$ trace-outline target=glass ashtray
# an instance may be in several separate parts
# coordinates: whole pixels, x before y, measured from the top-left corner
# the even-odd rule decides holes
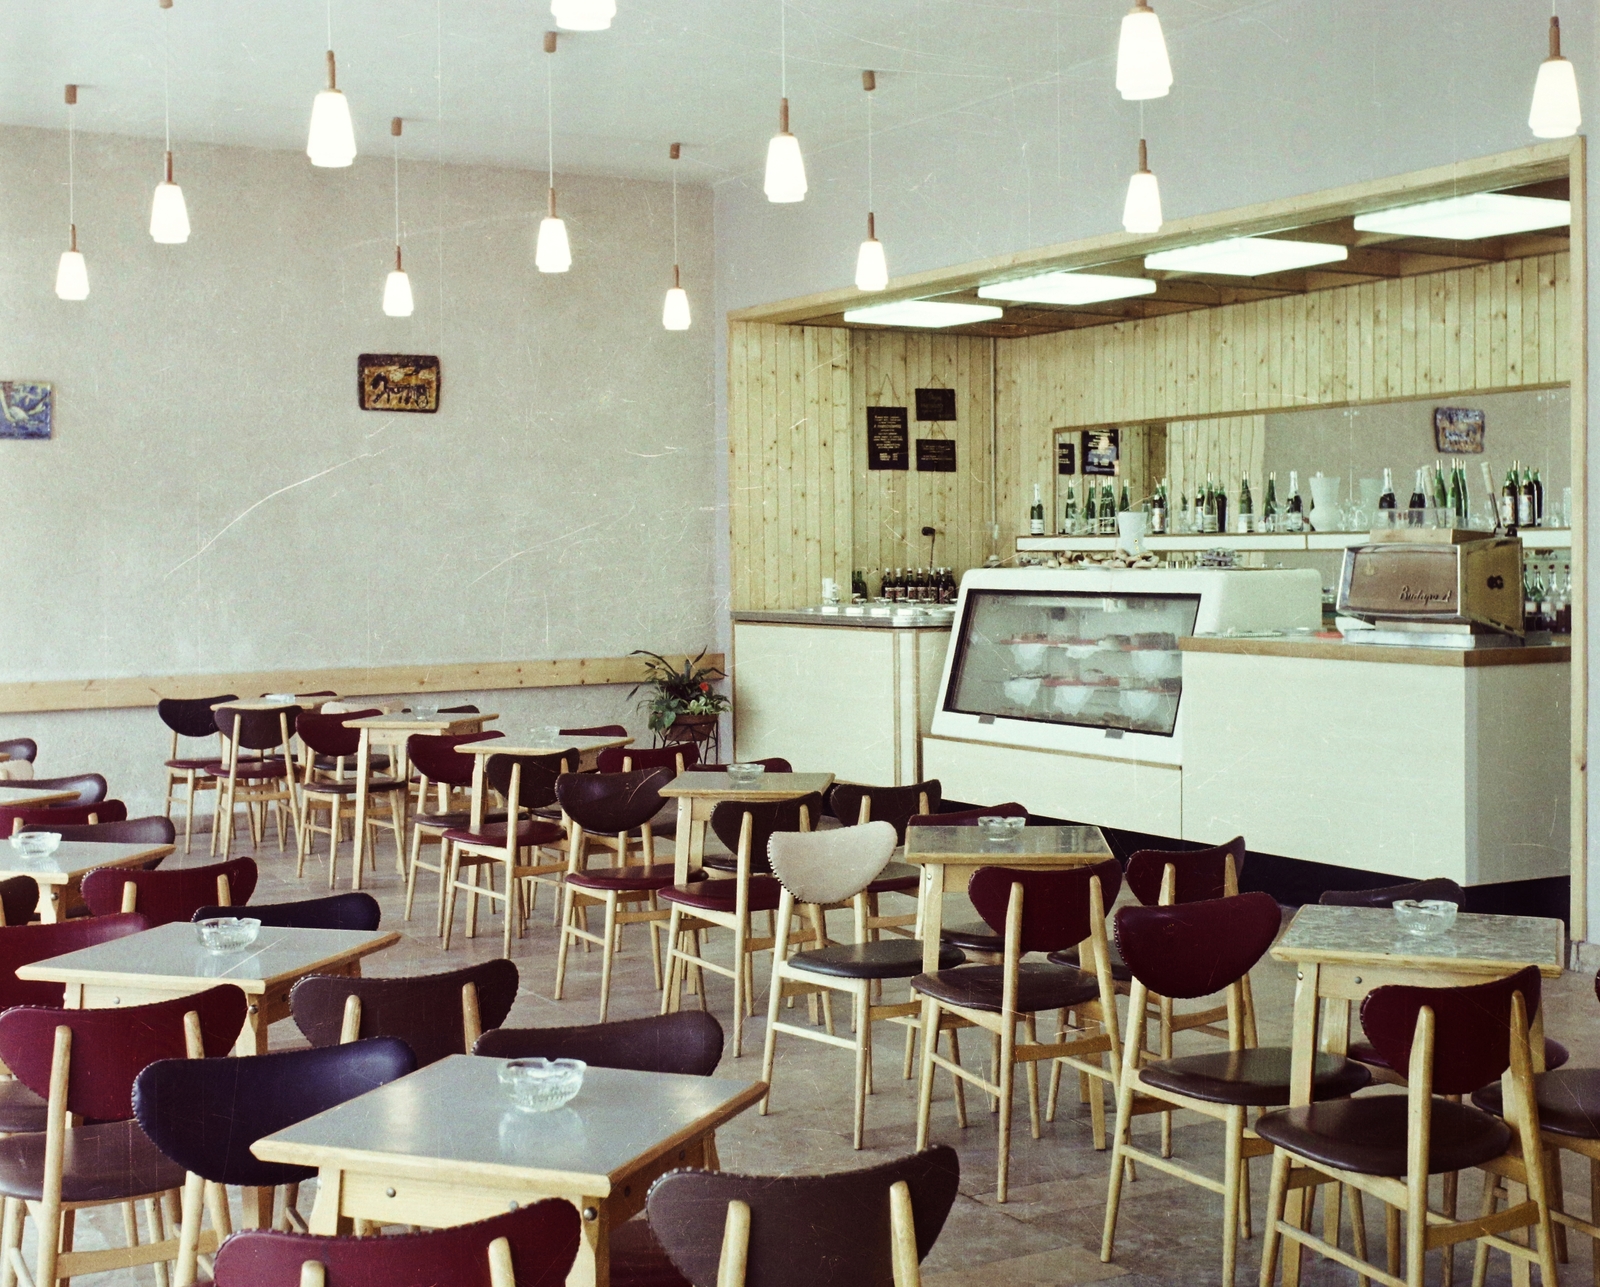
[[[60,833],[46,832],[22,832],[10,837],[11,846],[25,858],[39,858],[46,857],[54,853],[61,843],[62,837]]]
[[[1446,933],[1453,927],[1459,911],[1457,904],[1447,900],[1398,900],[1392,905],[1394,913],[1401,927],[1411,934],[1426,938],[1435,937]]]
[[[210,951],[217,954],[223,954],[240,951],[252,945],[257,939],[262,923],[256,918],[218,917],[195,922],[198,935],[203,945]]]
[[[569,1058],[548,1059],[543,1056],[508,1060],[499,1070],[499,1079],[516,1107],[527,1112],[548,1112],[561,1108],[573,1099],[581,1089],[587,1065],[583,1061]]]
[[[736,786],[749,787],[756,785],[766,770],[766,766],[759,763],[730,763],[726,770],[731,783]]]
[[[978,817],[977,825],[985,840],[999,842],[1014,839],[1024,827],[1026,818],[1018,816],[1008,816],[990,815]]]

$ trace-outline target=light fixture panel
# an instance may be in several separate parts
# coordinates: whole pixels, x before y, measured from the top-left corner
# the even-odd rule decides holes
[[[940,328],[996,320],[1002,317],[1004,310],[998,306],[958,303],[930,300],[903,300],[845,310],[843,317],[846,322],[925,328]]]
[[[1149,254],[1143,259],[1146,269],[1234,276],[1253,277],[1343,261],[1348,258],[1348,248],[1342,245],[1262,237],[1241,237]]]
[[[1065,305],[1082,305],[1152,294],[1157,290],[1157,282],[1147,278],[1061,271],[981,286],[977,292],[980,298],[1014,302]]]
[[[614,0],[552,0],[550,9],[557,26],[563,30],[578,31],[596,31],[609,29],[618,9]]]
[[[1356,216],[1354,223],[1356,230],[1452,240],[1471,240],[1569,226],[1571,221],[1570,201],[1499,193],[1477,193]]]

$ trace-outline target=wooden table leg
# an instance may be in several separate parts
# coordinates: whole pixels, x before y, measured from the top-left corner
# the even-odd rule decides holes
[[[474,761],[472,782],[471,811],[471,830],[475,833],[481,832],[484,812],[485,774],[486,755],[476,754],[472,757]]]
[[[63,1009],[84,1009],[84,990],[81,984],[67,983],[64,987]]]
[[[945,887],[945,864],[931,863],[923,865],[923,880],[921,884],[922,905],[919,918],[922,938],[923,972],[930,973],[937,971]]]
[[[340,1216],[339,1209],[341,1204],[343,1172],[340,1168],[325,1166],[319,1169],[318,1193],[307,1225],[309,1232],[324,1236],[333,1236],[350,1232],[351,1220]]]
[[[51,924],[59,922],[64,916],[63,897],[65,890],[63,886],[40,884],[38,905],[42,924]]]
[[[242,1212],[242,1228],[254,1230],[270,1229],[273,1223],[274,1205],[276,1190],[272,1187],[261,1187],[248,1186],[241,1188]]]
[[[585,1196],[578,1201],[582,1222],[580,1243],[577,1256],[566,1280],[567,1287],[609,1287],[609,1248],[608,1244],[609,1220],[605,1202],[601,1199]]]
[[[1308,1105],[1311,1101],[1312,1073],[1317,1050],[1320,970],[1316,962],[1301,962],[1298,970],[1291,1043],[1292,1054],[1290,1091],[1292,1106]],[[1283,1287],[1299,1287],[1302,1257],[1300,1244],[1286,1238],[1280,1243]],[[1288,1193],[1284,1220],[1297,1227],[1303,1227],[1303,1212],[1313,1190],[1299,1189]]]
[[[371,756],[370,730],[362,727],[359,743],[357,761],[357,782],[353,839],[354,865],[351,888],[359,891],[362,887],[364,869],[366,830],[366,814],[368,803],[367,783]],[[335,834],[331,839],[332,845],[337,847],[339,837]]]
[[[288,793],[292,827],[296,843],[296,853],[300,848],[301,841],[300,828],[300,802],[293,758],[291,751],[291,738],[294,732],[289,728],[286,713],[280,711],[280,732],[283,739],[283,755],[285,768],[286,788]],[[307,746],[306,753],[314,758],[314,753]]]
[[[676,884],[687,884],[690,869],[691,832],[693,825],[693,800],[688,797],[678,797],[675,845],[674,880]]]
[[[268,1025],[261,1013],[261,1001],[252,998],[248,1004],[245,1022],[236,1041],[233,1052],[237,1056],[262,1055],[268,1052]]]

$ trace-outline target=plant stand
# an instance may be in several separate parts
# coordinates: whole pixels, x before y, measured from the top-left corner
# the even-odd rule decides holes
[[[660,745],[670,745],[692,743],[699,749],[701,763],[720,763],[720,739],[719,716],[681,713],[676,716],[672,725],[657,735]]]

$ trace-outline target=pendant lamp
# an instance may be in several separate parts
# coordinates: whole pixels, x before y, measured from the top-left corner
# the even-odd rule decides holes
[[[876,87],[874,71],[863,71],[863,87],[867,95],[867,238],[859,247],[855,273],[855,283],[858,289],[865,291],[879,291],[886,288],[888,280],[887,264],[883,247],[876,236],[873,203],[873,165],[872,94]]]
[[[85,258],[78,249],[75,220],[75,157],[74,108],[77,102],[77,86],[69,83],[65,88],[65,101],[68,107],[69,213],[69,248],[60,255],[55,282],[55,294],[64,301],[81,301],[89,295],[89,285]]]
[[[764,180],[764,191],[769,201],[775,203],[792,203],[802,201],[807,193],[807,182],[803,158],[797,140],[790,130],[786,72],[786,0],[780,0],[780,65],[781,91],[778,133],[769,141]]]
[[[153,197],[149,230],[153,240],[159,244],[183,244],[188,240],[191,230],[182,189],[174,182],[170,127],[170,60],[167,19],[163,23],[165,143],[163,180],[156,186]],[[168,11],[172,9],[172,0],[158,0],[162,9]]]
[[[394,157],[394,198],[395,266],[386,279],[382,302],[383,313],[392,317],[408,317],[412,315],[414,304],[410,281],[403,267],[401,240],[399,185],[398,142],[402,132],[402,117],[393,117],[391,123]]]
[[[595,31],[609,29],[616,13],[616,0],[552,0],[550,10],[558,28],[571,31]]]
[[[547,127],[548,199],[547,216],[540,221],[535,252],[536,268],[543,273],[562,273],[569,270],[571,263],[571,251],[565,222],[556,214],[556,192],[554,184],[553,145],[553,79],[552,64],[547,58]],[[544,49],[547,55],[554,55],[557,47],[557,32],[545,32]]]
[[[1149,169],[1147,143],[1142,137],[1139,142],[1139,168],[1131,178],[1126,196],[1123,215],[1123,226],[1129,233],[1150,234],[1160,231],[1163,221],[1160,193],[1156,177]]]
[[[1531,132],[1538,138],[1560,138],[1575,135],[1582,122],[1578,91],[1573,65],[1561,55],[1559,19],[1552,13],[1549,29],[1549,56],[1539,67],[1528,122]]]
[[[1116,76],[1116,87],[1125,100],[1144,100],[1163,97],[1169,93],[1173,78],[1167,51],[1159,19],[1146,0],[1137,0],[1133,9],[1123,18],[1118,45]]]
[[[678,183],[677,164],[681,158],[681,144],[672,143],[669,154],[672,162],[673,256],[673,285],[666,293],[663,306],[662,323],[664,329],[671,331],[683,331],[689,329],[691,324],[691,314],[688,296],[682,287],[678,251]]]
[[[306,152],[313,165],[325,168],[350,167],[357,153],[348,101],[336,85],[336,64],[334,52],[331,48],[326,51],[328,86],[314,97]]]

